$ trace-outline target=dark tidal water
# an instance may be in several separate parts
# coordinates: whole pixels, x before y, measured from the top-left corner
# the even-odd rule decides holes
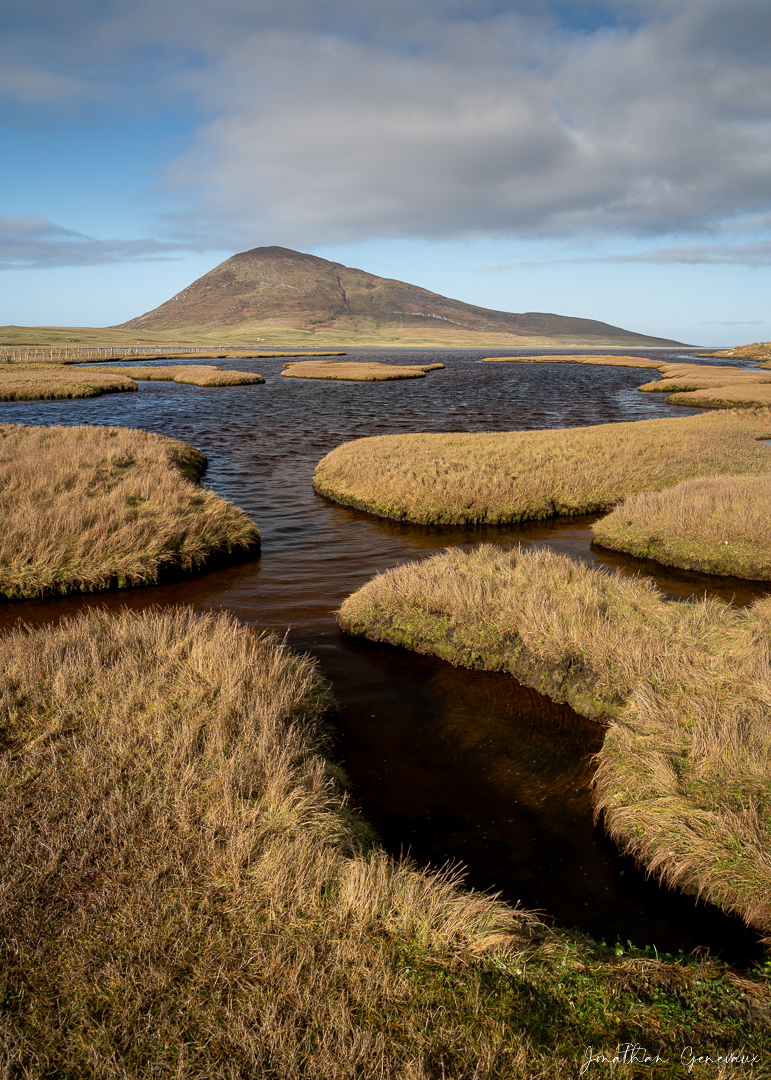
[[[602,742],[602,728],[499,674],[471,672],[391,647],[346,638],[338,632],[333,613],[343,599],[378,571],[456,545],[468,547],[481,542],[543,544],[586,561],[617,567],[628,573],[657,570],[627,557],[592,549],[587,519],[555,520],[509,528],[425,528],[383,521],[338,506],[312,493],[311,476],[320,457],[344,441],[389,432],[515,430],[609,423],[695,413],[635,389],[654,374],[642,370],[560,365],[481,364],[481,350],[360,350],[347,354],[396,362],[443,361],[447,368],[422,380],[360,384],[283,379],[280,359],[228,361],[222,365],[263,373],[265,386],[202,388],[142,382],[138,393],[105,396],[86,402],[0,403],[0,422],[35,424],[115,424],[159,432],[194,444],[210,457],[205,483],[250,513],[263,533],[262,558],[170,585],[92,597],[13,603],[0,608],[0,625],[47,622],[92,605],[139,607],[182,602],[203,610],[224,608],[255,627],[288,631],[291,645],[316,657],[340,704],[337,747],[350,776],[354,798],[392,853],[408,853],[421,865],[463,864],[471,887],[500,890],[505,898],[601,939],[656,946],[660,952],[706,948],[740,964],[757,955],[754,938],[739,921],[646,880],[630,859],[622,857],[593,820],[590,797],[591,760]],[[760,594],[759,587],[660,570],[653,575],[667,595],[679,599],[708,592],[746,604]],[[680,350],[648,356],[673,360],[691,358]]]

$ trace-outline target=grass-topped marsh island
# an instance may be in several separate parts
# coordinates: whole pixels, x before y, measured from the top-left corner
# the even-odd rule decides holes
[[[281,374],[288,377],[310,379],[355,381],[368,382],[423,378],[430,372],[444,368],[443,363],[434,363],[419,365],[398,365],[383,363],[376,361],[309,361],[287,363]]]
[[[112,392],[137,391],[136,380],[158,380],[202,386],[232,386],[264,383],[263,377],[255,373],[224,370],[215,365],[133,366],[105,366],[75,367],[71,365],[44,363],[39,364],[9,363],[0,365],[0,401],[47,400],[89,398]]]
[[[488,896],[465,891],[449,877],[390,861],[346,802],[340,770],[329,761],[325,716],[333,701],[310,661],[226,617],[169,608],[163,612],[85,615],[34,631],[22,628],[0,638],[0,863],[4,887],[0,892],[0,1061],[7,1077],[173,1077],[189,1080],[247,1077],[355,1080],[362,1078],[574,1078],[589,1046],[613,1052],[620,1043],[640,1044],[666,1062],[656,1076],[682,1077],[685,1046],[714,1056],[728,1048],[752,1061],[770,1056],[768,980],[759,972],[740,974],[713,960],[659,958],[650,950],[610,949],[552,929]],[[698,1080],[714,1077],[713,1067],[691,1062]],[[630,1062],[613,1073],[629,1080],[641,1074]]]
[[[768,471],[757,475],[706,476],[683,481],[665,489],[630,495],[609,514],[591,525],[594,541],[605,547],[672,567],[757,581],[771,581],[771,465],[770,461]]]
[[[598,761],[595,788],[596,807],[612,837],[663,881],[736,913],[771,941],[771,688],[766,644],[771,627],[771,601],[765,599],[742,611],[712,600],[686,604],[666,602],[650,582],[601,571],[552,552],[481,545],[468,553],[457,549],[378,575],[344,602],[338,617],[345,632],[434,654],[455,664],[507,672],[558,701],[568,701],[579,713],[604,720],[609,726]]]
[[[197,482],[206,467],[206,457],[193,447],[166,437],[124,428],[85,426],[34,427],[0,424],[0,595],[11,599],[153,584],[168,573],[192,571],[223,558],[259,552],[259,532],[247,515]]]
[[[164,381],[206,387],[215,387],[253,385],[264,383],[264,378],[260,374],[230,370],[223,370],[217,365],[188,364],[190,365],[145,366],[132,364],[131,366],[94,366],[88,370],[113,375],[126,375],[132,379],[142,381]]]
[[[314,490],[338,502],[384,517],[424,524],[505,523],[563,515],[579,515],[609,510],[629,495],[667,487],[687,479],[711,475],[737,476],[757,475],[771,471],[771,449],[760,440],[771,439],[771,411],[759,409],[708,413],[691,417],[649,420],[564,429],[484,433],[424,433],[376,436],[342,444],[324,457],[315,470]]]

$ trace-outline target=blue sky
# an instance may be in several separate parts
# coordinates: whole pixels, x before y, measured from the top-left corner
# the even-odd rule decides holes
[[[771,86],[767,45],[771,37],[771,8],[765,0],[619,0],[608,4],[487,0],[219,0],[70,0],[6,0],[0,19],[0,323],[109,325],[154,307],[234,252],[267,243],[294,247],[481,305],[511,311],[546,311],[596,318],[639,331],[697,343],[729,344],[771,338]]]

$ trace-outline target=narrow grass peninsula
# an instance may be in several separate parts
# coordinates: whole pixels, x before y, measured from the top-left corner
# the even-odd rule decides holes
[[[662,490],[632,495],[605,517],[592,525],[594,541],[602,546],[678,568],[754,580],[771,580],[771,465],[768,473],[755,476],[711,476],[688,480]]]
[[[444,368],[445,364],[437,363],[418,365],[396,365],[372,361],[344,361],[340,362],[328,361],[298,361],[287,364],[281,374],[288,377],[311,379],[360,381],[364,382],[383,381],[402,379],[423,378],[428,372]]]
[[[549,355],[486,357],[482,362],[489,363],[565,363],[601,366],[632,367],[637,368],[661,370],[669,365],[664,363],[644,357],[592,354],[557,354]]]
[[[771,685],[766,644],[771,628],[771,598],[741,611],[711,599],[683,605],[665,601],[650,581],[601,571],[547,550],[525,550],[483,544],[468,553],[457,549],[380,574],[346,600],[338,615],[345,632],[403,646],[473,668],[507,671],[557,701],[568,701],[579,713],[604,720],[610,725],[596,766],[595,806],[611,836],[662,881],[738,914],[771,943]]]
[[[155,584],[170,573],[191,572],[224,557],[241,556],[259,551],[259,532],[245,513],[196,483],[206,467],[206,457],[194,448],[169,438],[130,429],[90,426],[32,427],[0,424],[0,598],[13,599]]]
[[[696,1059],[732,1051],[752,1065],[771,1056],[769,978],[760,970],[741,975],[712,960],[660,957],[619,946],[614,950],[552,929],[488,896],[463,891],[449,875],[420,871],[386,857],[347,802],[340,772],[328,759],[324,716],[332,700],[310,661],[226,617],[174,609],[140,614],[95,612],[35,631],[19,630],[0,638],[0,956],[0,1068],[7,1077],[174,1077],[178,1080],[305,1077],[314,1080],[477,1078],[481,1080],[574,1080],[588,1054],[614,1056],[619,1044],[639,1044],[658,1058],[656,1077],[715,1080],[715,1066]],[[612,1069],[623,1080],[639,1078],[641,1065],[627,1060]]]
[[[261,384],[265,382],[264,377],[256,373],[243,372],[235,370],[224,370],[216,365],[204,365],[189,365],[155,366],[141,366],[133,365],[129,367],[95,366],[87,370],[113,375],[126,375],[132,379],[142,381],[167,381],[204,387],[246,385]]]
[[[15,364],[0,366],[0,401],[75,399],[91,398],[113,392],[137,391],[136,383],[126,374],[95,372],[91,369],[75,371],[62,365],[31,365]]]
[[[425,524],[501,523],[610,510],[626,496],[673,485],[681,481],[707,475],[757,475],[771,470],[771,449],[759,440],[771,439],[771,410],[751,409],[708,413],[692,417],[659,419],[567,429],[493,433],[408,434],[370,437],[343,444],[324,457],[316,468],[313,484],[319,494],[382,517]]]

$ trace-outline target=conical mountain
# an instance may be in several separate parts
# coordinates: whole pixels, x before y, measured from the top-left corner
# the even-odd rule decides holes
[[[617,345],[674,345],[678,342],[641,335],[599,321],[542,313],[515,314],[470,305],[397,280],[385,278],[283,247],[260,247],[234,255],[153,310],[120,325],[137,331],[219,325],[230,328],[267,326],[314,332],[335,330],[379,338],[386,330],[441,339],[450,343],[459,339],[515,345],[536,343]]]

